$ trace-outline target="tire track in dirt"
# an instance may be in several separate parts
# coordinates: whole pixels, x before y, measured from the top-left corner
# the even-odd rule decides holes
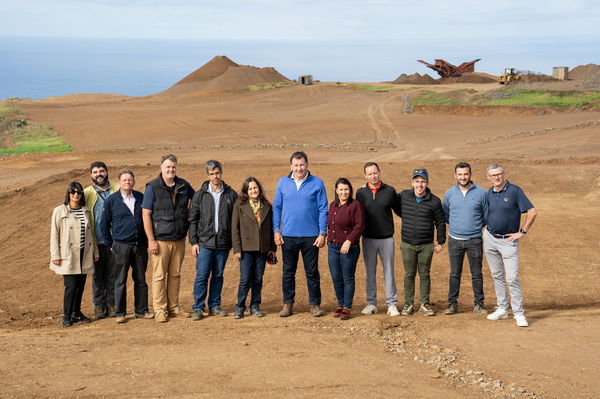
[[[382,142],[388,141],[393,143],[398,148],[398,152],[403,153],[414,150],[414,146],[410,144],[414,137],[415,136],[406,130],[401,131],[394,124],[390,118],[386,110],[386,106],[392,101],[396,100],[400,97],[397,95],[386,98],[382,101],[374,101],[370,103],[367,109],[368,123],[375,132],[375,137],[377,141]]]

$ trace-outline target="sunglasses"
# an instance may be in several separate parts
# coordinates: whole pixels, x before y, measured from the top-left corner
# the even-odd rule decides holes
[[[69,192],[70,194],[75,195],[77,194],[81,196],[83,193],[84,192],[75,189],[71,189]]]

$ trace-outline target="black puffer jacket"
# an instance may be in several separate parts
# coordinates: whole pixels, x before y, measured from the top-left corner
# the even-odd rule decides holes
[[[436,195],[435,197],[427,187],[425,196],[420,203],[416,203],[416,197],[412,189],[402,191],[398,195],[401,205],[402,228],[401,233],[402,241],[414,245],[420,245],[434,242],[434,225],[437,230],[437,243],[444,244],[446,240],[446,227],[444,214],[440,200]]]
[[[192,245],[199,245],[206,248],[213,249],[232,249],[231,221],[233,206],[238,194],[223,182],[223,192],[220,197],[219,204],[218,234],[215,230],[215,206],[212,194],[208,191],[209,181],[205,181],[200,188],[194,195],[190,214],[189,241]]]

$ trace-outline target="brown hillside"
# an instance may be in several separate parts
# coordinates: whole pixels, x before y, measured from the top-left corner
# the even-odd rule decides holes
[[[211,80],[221,75],[231,66],[240,66],[226,56],[215,56],[215,57],[198,69],[191,73],[175,84],[176,85],[186,84],[194,82]]]
[[[245,65],[240,65],[234,62],[226,56],[216,56],[212,60],[177,83],[170,88],[160,93],[162,95],[173,95],[178,96],[210,90],[226,90],[239,89],[251,85],[275,82],[286,82],[291,81],[272,67],[261,68]]]

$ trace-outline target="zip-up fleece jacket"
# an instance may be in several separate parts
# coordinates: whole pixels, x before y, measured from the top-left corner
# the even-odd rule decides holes
[[[394,223],[392,211],[400,217],[400,203],[395,188],[382,182],[380,187],[374,195],[368,185],[357,190],[356,199],[363,204],[365,211],[365,229],[363,232],[363,237],[374,239],[384,239],[393,237],[394,231]]]
[[[478,238],[482,237],[482,228],[487,225],[488,213],[488,208],[487,191],[473,183],[464,197],[457,183],[445,193],[442,204],[447,222],[449,226],[449,235],[456,238],[465,239]]]
[[[210,249],[228,250],[232,248],[232,232],[231,227],[233,206],[237,198],[237,193],[222,181],[224,191],[220,194],[218,220],[219,231],[215,233],[215,205],[213,196],[208,190],[210,182],[207,180],[202,185],[200,189],[194,194],[190,216],[189,241],[191,245],[198,245]]]
[[[325,187],[322,180],[309,172],[308,176],[298,190],[291,173],[281,178],[277,184],[275,196],[272,207],[273,209],[273,224],[274,232],[280,232],[283,236],[300,237],[314,237],[320,235],[325,235],[327,231],[327,220],[328,204]]]
[[[92,233],[96,238],[95,227],[95,221],[94,208],[96,203],[98,199],[98,194],[93,185],[91,185],[84,188],[84,194],[86,205],[86,207],[90,210],[91,214],[91,225]],[[118,184],[113,185],[109,179],[108,184],[109,188],[109,195],[119,190]]]
[[[426,193],[421,202],[417,203],[415,194],[413,189],[404,190],[398,196],[401,203],[401,212],[402,222],[401,237],[403,242],[413,245],[420,245],[434,243],[434,225],[437,231],[437,241],[440,245],[445,243],[446,239],[446,231],[445,218],[440,199],[436,196],[427,188]]]
[[[114,241],[122,243],[147,245],[147,240],[143,225],[142,210],[143,194],[133,189],[132,194],[135,198],[134,213],[132,213],[124,202],[120,191],[115,192],[108,197],[104,203],[104,208],[101,223],[102,229],[105,233],[111,244]]]

